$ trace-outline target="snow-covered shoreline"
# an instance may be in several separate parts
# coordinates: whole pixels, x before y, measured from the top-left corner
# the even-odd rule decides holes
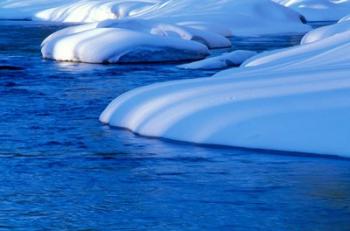
[[[255,36],[277,34],[306,34],[299,46],[256,54],[246,51],[236,52],[181,66],[183,68],[226,68],[243,63],[241,67],[223,71],[210,78],[167,82],[135,89],[120,96],[111,103],[100,116],[101,122],[133,131],[137,134],[195,143],[297,152],[338,155],[350,158],[350,125],[347,121],[350,115],[350,85],[349,72],[350,32],[347,13],[350,13],[350,1],[310,0],[273,1],[267,0],[223,0],[219,2],[212,0],[202,0],[199,5],[197,0],[174,0],[104,1],[83,0],[72,3],[52,1],[48,6],[42,5],[38,8],[33,5],[32,11],[26,6],[12,8],[14,16],[26,10],[31,19],[60,22],[76,22],[85,24],[63,29],[49,36],[42,44],[42,57],[56,60],[93,63],[121,63],[183,61],[203,59],[209,54],[209,49],[231,47],[230,36]],[[310,26],[304,23],[304,17],[308,20],[340,20],[336,24],[312,30]],[[3,9],[4,5],[0,5],[0,14]],[[7,0],[8,5],[15,0]]]
[[[335,33],[317,41],[290,48],[263,53],[252,58],[245,62],[241,68],[231,69],[219,73],[213,77],[202,79],[178,81],[156,84],[131,91],[115,99],[105,110],[101,115],[100,120],[104,123],[114,126],[128,129],[138,134],[153,137],[159,137],[200,144],[222,145],[239,147],[344,156],[350,158],[350,146],[348,142],[350,135],[350,124],[348,120],[350,113],[349,95],[350,90],[349,65],[350,57],[346,55],[350,50],[350,30],[340,33]],[[322,32],[322,28],[309,33]],[[338,27],[334,25],[327,28]]]

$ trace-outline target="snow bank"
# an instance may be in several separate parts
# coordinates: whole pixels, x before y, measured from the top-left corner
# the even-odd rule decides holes
[[[151,18],[172,23],[191,22],[196,21],[219,25],[223,26],[230,29],[234,35],[253,35],[270,34],[293,33],[302,33],[308,31],[310,28],[302,23],[299,14],[289,9],[269,0],[220,0],[219,2],[216,0],[167,0],[160,7],[156,7],[150,12],[141,17]]]
[[[302,39],[301,44],[305,44],[318,41],[322,39],[324,39],[334,35],[348,31],[350,31],[350,22],[347,17],[346,17],[342,19],[337,23],[332,25],[321,27],[307,33]]]
[[[350,56],[346,55],[347,51],[350,51],[350,31],[347,32],[336,34],[327,38],[311,43],[275,51],[266,52],[256,56],[242,64],[245,67],[255,67],[259,65],[260,69],[265,68],[271,71],[296,71],[300,68],[300,71],[307,70],[323,69],[333,67],[335,68],[339,66],[346,65],[350,60]],[[219,73],[221,76],[223,73]]]
[[[207,47],[199,43],[171,37],[163,37],[125,29],[117,28],[96,28],[92,30],[84,30],[76,33],[72,33],[61,35],[55,35],[44,41],[42,50],[43,57],[63,61],[69,61],[93,63],[124,63],[147,62],[161,62],[174,61],[193,60],[200,59],[208,55],[208,51]],[[78,28],[67,28],[73,31]]]
[[[308,21],[336,21],[345,16],[349,14],[350,10],[350,0],[272,0],[274,1],[291,8],[303,15]]]
[[[342,18],[337,22],[342,22],[349,21],[350,19],[350,15],[346,15],[346,16]]]
[[[246,60],[257,54],[257,52],[253,51],[239,50],[237,50],[232,52],[223,54],[215,57],[211,57],[206,59],[178,66],[179,68],[186,69],[203,69],[207,70],[218,69],[222,69],[230,67],[238,66],[240,65]]]
[[[0,3],[0,10],[13,11],[13,18],[24,17],[39,20],[80,23],[101,21],[109,19],[135,18],[140,19],[150,19],[165,23],[176,24],[197,29],[197,30],[208,31],[225,36],[233,35],[254,35],[269,34],[292,33],[303,33],[311,29],[306,25],[301,22],[299,14],[289,9],[269,0],[222,0],[219,2],[216,0],[137,0],[130,1],[124,0],[81,0],[73,2],[66,0],[59,1],[55,0],[51,1],[35,0],[22,1],[18,0],[6,0]],[[19,11],[26,11],[25,15],[17,15]],[[5,18],[9,18],[8,14]]]
[[[98,23],[95,27],[101,28],[105,27],[110,28],[122,28],[131,30],[140,31],[156,35],[169,37],[175,37],[180,38],[186,40],[191,40],[196,41],[202,43],[211,49],[218,48],[224,48],[231,47],[231,43],[229,39],[221,35],[210,31],[202,30],[187,26],[182,26],[174,24],[162,23],[153,20],[131,19],[122,19],[120,20],[108,20]]]
[[[173,61],[194,60],[204,58],[208,53],[208,49],[195,42],[201,43],[210,48],[222,48],[231,46],[230,40],[219,34],[193,28],[171,24],[159,23],[153,20],[131,19],[122,19],[118,20],[108,20],[97,23],[86,24],[78,26],[69,27],[54,33],[44,40],[42,44],[42,53],[44,57],[59,60],[102,63],[105,62],[119,62],[122,60],[116,60],[101,54],[108,45],[112,48],[108,49],[117,56],[122,55],[122,52],[130,51],[134,48],[134,52],[141,52],[142,55],[144,50],[139,47],[146,46],[149,52],[146,54],[151,56],[149,60],[145,57],[139,56],[135,61],[127,60],[131,62],[139,62],[143,61],[154,62],[158,62],[163,61],[159,58],[163,57],[165,61]],[[83,44],[96,42],[91,40],[99,40],[101,43],[101,38],[104,43],[103,45],[94,47],[93,52],[97,58],[92,59],[92,51],[89,51],[89,57],[81,52],[77,54],[76,50]],[[142,33],[147,43],[143,44],[141,39],[135,43],[135,40],[129,40],[126,35],[129,30],[131,35],[135,35],[131,32],[138,32],[138,38]],[[114,40],[110,37],[106,40],[107,31],[110,35],[113,31]],[[162,56],[158,56],[160,51],[157,49],[162,49]],[[169,51],[163,50],[167,48],[171,49]],[[158,57],[153,60],[153,56]],[[153,39],[152,44],[149,42]],[[108,30],[100,30],[104,28]],[[120,36],[116,35],[120,32]],[[101,31],[106,31],[102,34]]]
[[[161,61],[160,50],[162,50],[164,61],[194,60],[205,57],[207,51],[203,47],[190,41],[195,41],[203,44],[210,49],[230,47],[232,43],[225,36],[238,35],[254,35],[284,33],[303,33],[309,31],[310,27],[301,23],[300,15],[276,3],[266,0],[222,0],[219,5],[216,0],[201,0],[199,5],[197,0],[163,0],[113,1],[101,0],[103,1],[84,0],[39,12],[34,17],[46,20],[69,22],[96,22],[90,25],[81,26],[65,29],[54,34],[44,41],[42,51],[43,57],[59,60],[63,60],[87,62],[120,62],[121,52],[131,52],[130,48],[135,47],[135,52],[141,54],[140,58],[134,61],[145,61],[144,50],[139,47],[145,45],[148,51],[146,55],[152,55],[150,61]],[[125,36],[126,30],[130,30],[130,34],[143,33],[147,44],[142,44],[140,39],[133,45]],[[80,48],[82,43],[88,43],[95,44],[95,39],[101,42],[109,43],[94,48],[93,51],[86,51],[82,52]],[[103,49],[107,49],[107,44],[112,47],[111,52],[118,52],[113,58],[105,56]],[[107,40],[103,31],[113,34],[114,40],[109,35]],[[173,49],[174,53],[163,51],[167,47]],[[180,48],[185,48],[181,56]],[[96,58],[92,57],[92,53],[96,53]],[[175,42],[171,47],[169,41]],[[84,47],[93,48],[85,44]],[[117,33],[121,33],[119,39]],[[121,46],[118,50],[115,46]],[[152,37],[154,42],[150,43]]]
[[[113,1],[109,0],[95,1],[91,0],[89,1],[78,1],[74,3],[67,4],[53,8],[38,12],[34,16],[35,19],[40,20],[62,22],[66,22],[83,23],[96,22],[105,20],[110,19],[118,19],[132,16],[140,12],[143,12],[152,6],[159,1],[141,1],[143,0],[135,1]]]
[[[346,32],[312,43],[278,51],[268,52],[256,56],[244,63],[244,67],[226,70],[213,77],[190,80],[175,81],[156,84],[136,89],[126,93],[115,99],[100,116],[101,121],[110,125],[129,129],[134,132],[145,136],[160,137],[196,143],[236,146],[241,147],[340,155],[350,157],[350,119],[350,87],[349,68],[350,56],[345,55],[350,49],[350,33]]]
[[[26,19],[24,20],[32,19],[35,14],[40,11],[59,6],[64,4],[68,4],[72,2],[71,0],[24,0],[1,0],[0,3],[0,19],[8,19],[21,20]]]

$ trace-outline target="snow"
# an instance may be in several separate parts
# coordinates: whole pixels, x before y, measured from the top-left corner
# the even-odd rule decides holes
[[[342,18],[337,22],[342,22],[349,21],[350,19],[350,15],[346,15],[346,16]]]
[[[143,32],[161,36],[170,36],[180,38],[186,40],[191,40],[196,41],[202,43],[208,47],[212,49],[217,48],[224,48],[231,47],[231,43],[229,39],[219,34],[208,31],[198,29],[186,26],[182,26],[173,24],[161,23],[153,20],[131,19],[122,19],[120,20],[109,20],[103,21],[97,24],[96,27],[109,27],[122,28],[132,30],[141,31]]]
[[[309,21],[336,21],[350,13],[350,0],[272,0],[279,3],[292,9],[293,9],[301,14]]]
[[[175,61],[196,60],[208,56],[208,48],[222,48],[231,46],[230,40],[219,34],[193,28],[171,24],[159,23],[153,20],[131,19],[121,19],[119,20],[106,20],[101,22],[81,25],[66,28],[54,33],[44,40],[42,44],[42,53],[44,57],[58,60],[101,63],[109,62],[121,62],[121,60],[115,58],[127,52],[138,52],[141,56],[135,57],[136,61],[127,59],[130,62],[160,62],[162,57],[166,61]],[[131,36],[138,32],[137,40],[129,40],[127,36],[128,30]],[[116,56],[112,58],[105,54],[101,55],[106,50],[108,50],[107,46],[110,46],[109,52],[113,53]],[[87,50],[83,52],[80,48],[83,42],[87,48],[93,48],[91,52]],[[96,43],[93,40],[104,43],[98,46],[91,46],[87,43]],[[106,33],[113,34],[113,38],[109,35],[107,40]],[[146,43],[142,41],[141,36],[143,36]],[[91,56],[96,53],[95,59]],[[78,47],[81,52],[77,53]],[[144,53],[146,48],[148,53]],[[145,55],[150,55],[149,59]],[[127,62],[124,58],[122,62]],[[205,44],[205,47],[199,43]],[[169,51],[165,51],[168,47]],[[85,55],[88,51],[89,55]]]
[[[0,0],[0,19],[12,19],[19,20],[23,19],[27,20],[28,19],[32,19],[35,14],[40,11],[59,6],[65,4],[67,4],[71,2],[71,0],[49,0],[51,1],[45,0],[27,0],[23,1],[19,0]]]
[[[70,33],[63,33],[59,31],[59,35],[54,35],[43,42],[42,52],[43,57],[63,61],[69,61],[93,63],[125,63],[148,62],[159,62],[193,60],[200,59],[208,55],[208,51],[207,47],[199,43],[171,37],[163,37],[125,29],[117,28],[96,28],[92,30],[85,30],[74,33],[74,30],[78,30],[82,28],[69,28],[65,31]]]
[[[84,22],[84,23],[101,21],[109,19],[118,19],[128,17],[133,15],[150,7],[154,5],[154,3],[145,1],[108,1],[104,0],[100,1],[94,1],[79,1],[54,8],[52,8],[36,13],[34,17],[35,19],[40,20],[62,22],[70,22],[79,23]]]
[[[347,32],[336,34],[327,38],[311,43],[285,49],[266,52],[256,56],[242,64],[245,67],[253,67],[260,66],[260,68],[266,67],[271,71],[297,71],[299,68],[301,71],[310,69],[311,70],[327,68],[335,66],[335,68],[342,65],[346,65],[350,60],[350,56],[344,55],[350,48],[350,30]]]
[[[346,32],[350,30],[350,21],[348,20],[348,16],[344,17],[346,18],[341,19],[338,23],[327,26],[321,27],[307,33],[302,39],[301,44],[305,44],[314,42],[327,38],[336,34]]]
[[[344,32],[315,42],[294,47],[260,54],[248,60],[239,68],[229,69],[219,73],[213,77],[160,83],[136,89],[119,96],[109,104],[100,117],[101,122],[118,127],[126,128],[134,132],[145,136],[166,138],[181,141],[203,144],[237,146],[241,147],[322,154],[329,154],[350,157],[350,120],[350,85],[349,70],[350,56],[343,55],[350,52],[350,32]]]
[[[44,41],[42,47],[43,57],[64,61],[95,62],[121,62],[122,52],[131,52],[136,60],[131,60],[131,56],[126,59],[130,62],[140,62],[147,61],[145,55],[151,55],[149,62],[168,61],[198,60],[205,57],[208,52],[204,47],[193,42],[203,43],[208,49],[225,48],[231,47],[231,43],[227,36],[254,36],[264,34],[304,33],[310,30],[309,26],[302,23],[299,14],[287,8],[268,0],[223,0],[219,3],[215,0],[201,0],[199,5],[197,0],[155,0],[121,1],[102,0],[102,1],[84,0],[62,5],[35,13],[34,19],[65,22],[90,22],[91,24],[69,28],[55,33]],[[128,41],[126,35],[128,30],[131,35],[138,34],[138,39]],[[96,44],[92,39],[106,44],[93,46],[87,43]],[[91,48],[91,51],[80,49],[82,42],[86,48]],[[148,44],[142,44],[141,34],[143,35]],[[109,52],[105,51],[108,45],[112,47]],[[173,50],[165,51],[166,47]],[[92,57],[94,52],[97,57]]]
[[[218,56],[212,57],[202,60],[178,66],[179,68],[186,69],[200,69],[207,70],[218,69],[222,69],[230,67],[238,66],[240,65],[246,60],[257,54],[257,52],[253,51],[239,50],[235,50],[235,51],[223,54]]]
[[[0,15],[0,17],[12,18],[30,18],[36,20],[82,23],[97,22],[112,19],[123,19],[127,18],[146,19],[151,19],[159,22],[179,25],[224,36],[237,35],[249,35],[299,33],[304,33],[311,29],[310,27],[302,23],[299,14],[289,9],[269,0],[219,0],[176,0],[135,0],[131,1],[123,0],[79,0],[74,2],[66,0],[59,1],[55,0],[51,1],[35,0],[22,1],[16,0],[4,0],[0,2],[0,11],[4,11],[9,12],[4,16]],[[22,11],[26,13],[18,13]]]

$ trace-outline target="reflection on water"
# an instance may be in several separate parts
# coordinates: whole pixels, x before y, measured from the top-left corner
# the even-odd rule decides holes
[[[38,230],[42,229],[97,230],[191,230],[346,230],[350,227],[349,160],[285,153],[260,153],[250,150],[202,147],[139,137],[123,130],[113,129],[98,122],[98,115],[113,98],[130,89],[155,82],[206,76],[210,76],[213,72],[179,70],[173,65],[98,65],[55,62],[41,59],[38,46],[44,37],[60,27],[30,22],[0,22],[0,66],[12,66],[20,69],[0,69],[0,183],[0,229]],[[263,38],[233,38],[236,48],[267,50],[296,44],[301,36],[286,36]]]

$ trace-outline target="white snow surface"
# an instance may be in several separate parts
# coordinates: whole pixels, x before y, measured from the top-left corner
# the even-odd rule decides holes
[[[241,50],[237,50],[230,52],[226,53],[213,57],[208,58],[203,60],[197,61],[191,63],[180,65],[177,67],[184,69],[200,69],[205,70],[222,69],[241,65],[242,63],[253,56],[257,55],[257,52],[253,51]]]
[[[336,21],[350,13],[350,0],[272,0],[274,1],[292,9],[293,9],[301,14],[309,21]]]
[[[67,28],[57,32],[50,36],[43,42],[42,53],[44,57],[64,61],[92,62],[96,63],[125,62],[140,62],[147,61],[152,62],[169,61],[197,60],[205,57],[208,52],[205,48],[194,42],[203,43],[208,49],[231,47],[231,43],[227,36],[249,36],[265,34],[305,33],[310,30],[309,26],[302,23],[299,14],[287,8],[269,0],[205,0],[151,0],[117,1],[103,0],[99,1],[87,0],[81,0],[39,12],[34,15],[38,19],[67,22],[94,22],[89,25],[85,25]],[[138,32],[137,40],[133,39],[129,40],[126,35],[129,30],[131,36]],[[145,37],[146,44],[142,44],[141,33]],[[129,54],[125,60],[125,52]],[[169,51],[164,50],[169,47]],[[147,55],[151,56],[147,60]],[[132,56],[136,60],[131,60]],[[111,47],[107,53],[108,47]]]
[[[350,20],[350,15],[346,15],[346,16],[342,18],[337,22],[341,22],[348,21]]]
[[[311,29],[310,27],[302,23],[299,14],[281,5],[269,0],[157,0],[80,0],[72,1],[64,0],[60,1],[56,0],[28,0],[24,1],[16,0],[0,0],[0,12],[6,12],[6,14],[0,14],[0,18],[12,18],[16,19],[23,18],[29,18],[38,20],[81,23],[96,22],[111,19],[133,18],[144,19],[150,19],[165,23],[184,25],[201,30],[208,31],[225,36],[232,35],[254,35],[269,34],[292,33],[303,33]]]
[[[241,68],[229,69],[209,78],[204,78],[166,82],[139,88],[126,93],[116,98],[104,111],[99,118],[102,122],[110,125],[125,128],[142,135],[153,137],[160,137],[182,141],[204,144],[225,145],[252,148],[302,152],[350,157],[350,116],[350,83],[349,70],[350,56],[344,54],[350,53],[350,32],[344,32],[312,43],[276,51],[268,52],[258,55],[245,62]]]
[[[339,22],[328,26],[321,27],[311,31],[304,35],[302,39],[301,44],[305,44],[314,42],[327,38],[336,34],[338,34],[346,32],[350,30],[350,23],[349,16],[345,16],[347,17],[342,18]]]
[[[93,63],[126,63],[149,62],[156,62],[179,61],[200,59],[206,57],[209,53],[208,48],[200,43],[169,36],[159,36],[137,31],[120,28],[101,28],[96,24],[88,24],[80,26],[67,28],[57,32],[48,37],[42,44],[42,53],[43,57],[62,61],[69,61]]]

